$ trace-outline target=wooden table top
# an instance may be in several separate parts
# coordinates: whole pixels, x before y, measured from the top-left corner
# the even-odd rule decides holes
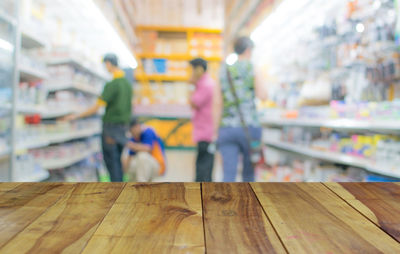
[[[0,183],[0,253],[206,253],[316,253],[321,254],[346,253],[400,253],[400,184],[394,183],[238,183],[157,183],[151,184],[113,183]]]

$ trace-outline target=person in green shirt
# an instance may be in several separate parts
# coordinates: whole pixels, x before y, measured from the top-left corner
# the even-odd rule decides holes
[[[70,115],[64,118],[64,120],[71,121],[91,116],[95,114],[103,107],[105,107],[105,113],[102,119],[103,123],[102,142],[103,157],[112,182],[121,182],[123,179],[123,174],[121,156],[123,150],[128,141],[126,134],[132,115],[132,87],[128,80],[124,76],[124,72],[119,68],[118,59],[115,54],[105,54],[103,61],[107,69],[113,76],[113,80],[107,83],[106,84],[102,93],[94,105],[82,113]]]

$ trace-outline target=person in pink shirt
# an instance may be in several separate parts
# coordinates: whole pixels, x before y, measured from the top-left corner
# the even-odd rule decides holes
[[[212,108],[213,104],[213,95],[215,87],[215,83],[214,81],[207,72],[207,62],[201,58],[196,58],[189,62],[192,67],[192,76],[191,81],[195,86],[195,90],[190,98],[190,104],[193,110],[193,115],[192,119],[193,125],[193,138],[197,145],[196,174],[196,182],[212,182],[212,172],[214,164],[214,154],[213,143],[214,129]]]

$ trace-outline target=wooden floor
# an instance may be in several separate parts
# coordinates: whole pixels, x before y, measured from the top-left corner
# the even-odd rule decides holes
[[[87,184],[51,183],[0,183],[0,253],[270,253],[316,253],[321,254],[346,253],[400,253],[400,185],[395,183],[251,183],[157,183],[153,184],[117,183],[91,183]]]

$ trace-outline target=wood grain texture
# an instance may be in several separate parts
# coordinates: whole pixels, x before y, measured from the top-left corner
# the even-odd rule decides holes
[[[329,183],[324,184],[361,213],[375,223],[394,238],[400,241],[400,185],[393,183]]]
[[[73,188],[65,188],[61,191],[56,190],[56,196],[61,197],[55,204],[48,209],[21,232],[0,249],[0,253],[80,253],[83,249],[117,198],[123,188],[124,184],[115,183],[111,184],[105,183],[72,184]],[[49,206],[45,199],[34,203],[40,208]]]
[[[349,205],[322,184],[318,183],[271,183],[267,184],[255,183],[251,183],[252,186],[261,203],[285,246],[290,253],[322,253],[326,254],[331,253],[400,253],[400,244],[367,219],[356,210]]]
[[[204,221],[207,253],[286,253],[285,250],[269,222],[251,188],[248,183],[221,183],[217,184],[211,183],[203,183],[202,192],[204,212]]]
[[[66,192],[73,189],[73,184],[47,183],[26,183],[22,184],[16,183],[0,183],[0,191],[0,247],[3,246],[17,234],[23,230],[50,207],[56,203],[64,194]]]
[[[88,244],[83,253],[201,253],[205,252],[203,231],[201,197],[200,184],[196,183],[185,184],[181,183],[170,184],[166,183],[156,183],[152,184],[128,184],[124,189],[112,208]]]

